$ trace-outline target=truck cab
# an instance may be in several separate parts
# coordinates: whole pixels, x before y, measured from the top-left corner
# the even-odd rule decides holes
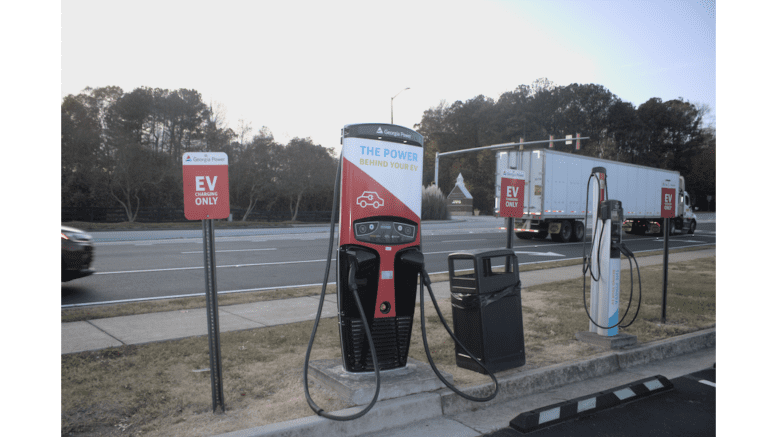
[[[669,220],[669,234],[672,235],[685,231],[689,234],[694,234],[697,225],[696,216],[693,212],[689,194],[683,190],[682,201],[677,203],[675,217]],[[641,235],[648,234],[663,234],[664,230],[662,229],[664,225],[663,220],[643,219],[626,219],[623,224],[623,231],[630,234],[637,234]]]

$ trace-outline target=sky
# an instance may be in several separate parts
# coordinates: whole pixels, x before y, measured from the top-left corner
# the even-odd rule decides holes
[[[710,108],[706,123],[716,122],[716,4],[710,0],[590,1],[423,1],[266,1],[228,0],[216,3],[189,0],[71,1],[61,3],[61,97],[81,92],[86,87],[120,86],[126,94],[139,87],[196,89],[205,101],[221,113],[227,126],[238,132],[241,126],[250,126],[254,135],[265,125],[282,144],[295,137],[309,137],[317,144],[339,150],[340,129],[348,123],[391,123],[393,98],[393,123],[410,128],[419,123],[427,109],[484,95],[497,100],[501,94],[544,77],[561,86],[574,83],[602,85],[620,98],[638,106],[654,96],[666,100],[681,98]]]

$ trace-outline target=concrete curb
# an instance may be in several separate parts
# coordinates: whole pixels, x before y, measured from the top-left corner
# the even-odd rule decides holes
[[[223,434],[219,437],[305,437],[314,435],[329,436],[333,435],[342,436],[360,436],[380,431],[396,425],[397,418],[401,418],[403,423],[408,423],[440,417],[442,413],[440,406],[440,395],[436,393],[424,393],[378,402],[372,410],[361,418],[349,422],[334,421],[318,416],[314,416]],[[356,413],[362,410],[365,406],[358,406],[330,413],[343,416]]]
[[[611,352],[575,362],[559,364],[522,373],[515,374],[500,380],[500,393],[495,399],[487,403],[475,403],[462,398],[448,389],[441,394],[443,415],[450,415],[485,407],[509,400],[518,395],[527,395],[553,389],[568,384],[613,373],[617,371],[684,354],[715,346],[715,327],[705,330],[670,338]],[[461,391],[474,396],[482,397],[493,391],[493,383],[468,388]]]
[[[411,423],[422,420],[440,418],[509,401],[517,397],[545,391],[569,384],[609,374],[632,367],[697,351],[716,346],[716,328],[704,330],[604,354],[574,362],[568,362],[509,376],[499,380],[500,392],[496,399],[487,403],[476,403],[465,400],[447,389],[378,402],[370,412],[362,418],[348,422],[339,422],[315,416],[283,422],[223,434],[219,437],[290,437],[316,435],[358,436],[381,431],[395,425],[397,417],[401,417],[403,423]],[[490,383],[462,390],[471,395],[482,397],[492,392],[494,386]],[[360,411],[362,407],[354,407],[331,413],[338,415],[347,415]]]

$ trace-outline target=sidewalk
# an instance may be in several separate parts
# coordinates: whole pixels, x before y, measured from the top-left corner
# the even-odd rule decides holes
[[[61,353],[65,354],[135,344],[140,344],[207,335],[206,309],[194,309],[154,313],[65,323],[61,323]],[[250,329],[315,319],[319,299],[318,295],[289,299],[224,306],[219,306],[219,320],[221,332]],[[552,282],[578,278],[582,276],[581,265],[532,271],[520,273],[522,288]],[[670,254],[669,261],[676,262],[714,256],[716,251],[711,249]],[[335,317],[337,313],[336,295],[326,295],[322,317]],[[450,299],[449,281],[433,283],[432,288],[437,299]],[[663,255],[637,258],[641,267],[663,263]],[[622,269],[629,269],[628,260],[622,259]],[[424,300],[430,300],[427,291]]]

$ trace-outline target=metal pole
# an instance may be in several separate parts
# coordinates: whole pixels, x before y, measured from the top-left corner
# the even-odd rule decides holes
[[[435,166],[434,179],[434,183],[436,187],[439,187],[438,178],[439,157],[439,152],[437,152],[435,158]]]
[[[548,143],[548,140],[542,140],[538,141],[532,141],[526,142],[522,141],[518,143],[506,143],[488,146],[445,152],[441,153],[437,152],[435,163],[435,185],[439,186],[438,175],[439,160],[440,156],[444,156],[462,153],[474,152],[486,150],[512,149],[521,146],[526,145],[541,144]],[[392,125],[393,123],[393,97],[392,99]],[[566,141],[566,139],[562,139],[558,140],[552,140],[555,142],[562,141]],[[588,139],[591,137],[582,137],[578,140]]]
[[[668,291],[668,258],[669,236],[669,218],[664,218],[664,239],[663,276],[663,284],[661,322],[662,325],[666,323],[667,289]]]
[[[507,220],[507,244],[506,248],[508,249],[512,249],[513,247],[514,225],[514,218],[510,216]]]
[[[212,397],[213,413],[219,405],[222,412],[225,412],[220,347],[220,334],[218,312],[214,242],[213,219],[203,219],[203,244],[206,290],[206,306],[207,312],[211,383],[212,387]]]
[[[522,145],[526,145],[541,144],[549,143],[549,140],[541,140],[537,141],[533,141],[514,143],[505,143],[487,146],[465,149],[458,150],[447,152],[440,153],[440,156],[444,156],[456,154],[463,153],[478,151],[500,149],[510,149],[517,148]],[[566,141],[566,139],[557,139],[552,142],[557,142]],[[580,139],[588,139],[591,137],[582,137]]]

